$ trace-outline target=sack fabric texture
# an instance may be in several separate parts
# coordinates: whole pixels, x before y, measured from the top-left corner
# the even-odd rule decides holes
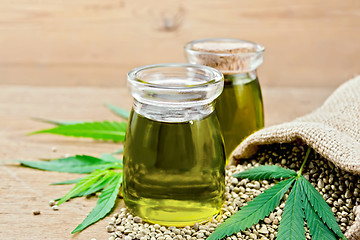
[[[250,158],[257,150],[259,145],[266,145],[276,143],[288,143],[301,140],[329,161],[330,161],[338,167],[348,172],[359,175],[360,173],[360,76],[357,76],[340,86],[324,103],[320,108],[309,114],[289,122],[265,128],[256,132],[245,139],[234,151],[230,159],[230,164],[236,164],[242,159]],[[360,240],[360,206],[353,212],[356,216],[355,222],[346,233],[346,237],[350,240]]]

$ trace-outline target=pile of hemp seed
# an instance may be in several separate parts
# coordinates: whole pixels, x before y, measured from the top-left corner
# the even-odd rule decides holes
[[[254,167],[267,164],[272,165],[276,165],[298,171],[303,161],[307,147],[300,143],[295,144],[276,144],[260,146],[258,152],[250,159],[242,161],[236,166],[228,166],[226,172],[225,202],[219,214],[213,217],[209,222],[183,227],[167,227],[143,222],[141,218],[132,215],[126,208],[122,208],[119,213],[115,213],[111,219],[106,229],[111,235],[108,240],[184,240],[206,239],[215,229],[221,223],[237,211],[249,201],[267,189],[274,185],[278,181],[270,180],[251,181],[247,179],[239,179],[232,177],[233,174]],[[355,219],[353,208],[360,204],[359,189],[360,177],[344,171],[336,167],[331,163],[312,150],[303,172],[304,177],[309,180],[314,187],[321,193],[333,212],[343,233],[350,227]],[[258,239],[262,240],[271,239],[275,239],[285,204],[289,191],[285,195],[280,204],[271,214],[250,228],[226,238],[226,240],[249,239]],[[311,239],[308,230],[306,230],[306,239]]]

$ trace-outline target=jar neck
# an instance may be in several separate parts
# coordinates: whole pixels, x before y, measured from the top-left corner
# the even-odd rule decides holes
[[[224,74],[224,81],[225,85],[227,85],[232,84],[230,85],[237,84],[243,84],[247,82],[250,82],[257,79],[257,70],[253,70],[253,71],[241,73],[228,74]]]
[[[139,100],[134,99],[133,110],[140,115],[144,117],[155,121],[171,123],[179,123],[200,120],[206,117],[211,114],[214,110],[214,102],[188,107],[190,106],[181,106],[177,105],[173,106],[165,105],[167,106],[161,105],[157,105],[144,103],[137,101]]]
[[[218,70],[224,74],[235,74],[239,72],[249,72],[255,70],[262,64],[264,56],[264,47],[256,43],[238,39],[224,38],[213,38],[209,39],[202,39],[189,42],[185,47],[185,55],[189,63],[194,63],[212,67]]]

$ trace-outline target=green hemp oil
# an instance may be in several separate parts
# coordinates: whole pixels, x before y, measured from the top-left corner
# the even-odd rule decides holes
[[[232,74],[224,75],[224,89],[222,93],[216,101],[215,107],[222,131],[224,137],[226,157],[228,158],[237,145],[246,137],[257,130],[263,128],[264,124],[263,104],[260,86],[257,77],[252,77],[251,73],[240,73],[238,74]]]
[[[223,141],[221,136],[219,123],[214,111],[200,120],[172,123],[151,120],[140,115],[133,110],[130,116],[124,152],[124,176],[126,180],[123,185],[124,199],[126,205],[134,214],[139,216],[146,221],[171,226],[184,226],[208,219],[219,211],[224,201],[225,175],[225,159]],[[237,88],[228,92],[225,98],[231,100]],[[231,109],[222,109],[228,111]]]

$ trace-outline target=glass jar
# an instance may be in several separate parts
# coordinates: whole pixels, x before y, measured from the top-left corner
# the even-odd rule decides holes
[[[184,226],[208,219],[213,215],[219,212],[224,200],[225,176],[225,157],[223,140],[218,120],[214,110],[214,101],[220,94],[223,88],[223,77],[221,73],[211,67],[189,64],[159,64],[136,68],[128,73],[128,86],[134,100],[127,130],[123,161],[124,167],[123,193],[125,203],[132,213],[151,223],[174,226]]]
[[[221,95],[216,101],[215,107],[222,131],[225,143],[225,149],[227,160],[232,152],[241,141],[249,135],[264,126],[264,117],[262,96],[257,74],[257,68],[262,64],[263,60],[264,47],[258,44],[244,40],[221,38],[203,39],[190,42],[185,47],[185,55],[189,63],[206,65],[215,68],[224,74],[224,89]]]

